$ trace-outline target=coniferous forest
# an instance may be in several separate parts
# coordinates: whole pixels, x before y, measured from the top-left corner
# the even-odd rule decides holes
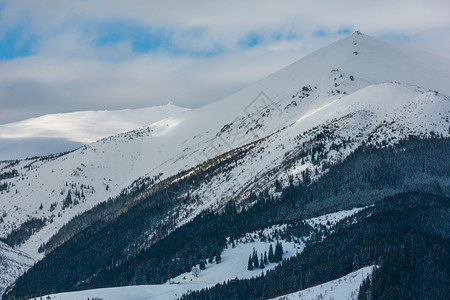
[[[250,299],[271,297],[307,288],[343,276],[364,266],[379,265],[370,281],[366,281],[360,291],[359,299],[445,299],[450,293],[448,282],[450,269],[449,248],[449,238],[450,198],[422,193],[405,193],[383,199],[372,209],[365,211],[358,216],[361,220],[355,224],[351,221],[341,223],[338,230],[326,237],[323,241],[306,248],[301,254],[288,260],[262,277],[246,280],[233,281],[187,295],[182,299]]]

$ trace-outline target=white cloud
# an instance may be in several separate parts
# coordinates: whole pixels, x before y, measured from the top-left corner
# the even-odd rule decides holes
[[[194,107],[212,102],[293,62],[308,53],[342,37],[335,32],[348,27],[377,37],[387,34],[407,37],[404,43],[450,57],[450,32],[450,1],[422,1],[416,0],[386,1],[293,1],[139,1],[99,0],[59,1],[43,0],[39,1],[13,0],[4,2],[0,9],[0,40],[10,28],[22,27],[22,36],[37,36],[37,41],[33,43],[31,56],[0,61],[0,124],[47,113],[92,109],[108,109],[133,108],[164,104],[171,101],[179,105]],[[171,43],[183,50],[178,53],[163,48],[147,53],[135,53],[130,39],[98,47],[95,42],[98,36],[94,25],[116,21],[136,23],[143,28],[162,28],[174,34],[170,38]],[[238,42],[249,34],[257,34],[263,37],[264,42],[252,48],[243,48]],[[217,50],[222,53],[214,56],[188,55],[188,52],[208,52]],[[276,34],[302,37],[289,39],[273,39]],[[328,34],[324,37],[316,37],[312,34],[320,28]]]

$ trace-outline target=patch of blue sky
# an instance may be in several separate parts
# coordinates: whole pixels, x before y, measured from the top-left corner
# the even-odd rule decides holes
[[[398,43],[406,43],[410,41],[411,39],[408,35],[404,33],[400,33],[388,32],[389,33],[384,33],[380,35],[380,38],[385,40],[389,40]]]
[[[31,35],[25,35],[23,26],[18,26],[6,32],[2,32],[0,36],[0,60],[8,60],[20,57],[24,57],[29,56],[33,54],[33,46],[38,40],[37,36]]]
[[[246,35],[246,36],[238,41],[239,46],[243,48],[251,48],[256,46],[262,43],[264,40],[263,36],[259,35],[261,34],[254,33],[253,33]]]
[[[339,34],[346,35],[350,34],[353,30],[353,28],[349,26],[347,27],[343,27],[339,29],[338,29],[337,33]]]
[[[183,56],[200,56],[209,57],[222,54],[224,49],[220,45],[216,45],[206,50],[193,50],[188,46],[184,47],[182,44],[177,44],[175,36],[177,32],[164,27],[145,27],[135,23],[123,21],[113,21],[100,24],[91,25],[85,30],[91,30],[95,31],[95,46],[100,47],[107,46],[116,43],[127,41],[131,43],[133,52],[136,53],[162,52],[170,55]],[[198,28],[192,28],[180,33],[178,35],[189,40],[201,39],[206,29]]]
[[[264,36],[260,34],[256,33],[250,33],[246,35],[238,41],[238,46],[245,49],[252,48],[266,42],[277,41],[288,40],[301,39],[304,35],[300,33],[289,32],[279,31],[275,31],[271,33]]]
[[[327,33],[324,29],[320,29],[320,28],[318,29],[313,32],[313,36],[318,37],[324,37],[328,34]]]
[[[138,53],[154,51],[160,48],[166,48],[171,43],[172,37],[172,32],[163,28],[157,28],[157,29],[145,27],[139,25],[131,22],[121,21],[112,21],[110,22],[106,22],[101,24],[91,25],[85,30],[94,30],[96,37],[94,42],[97,47],[105,46],[125,41],[131,42],[133,51]]]
[[[285,41],[286,40],[298,39],[303,37],[303,34],[295,34],[291,33],[284,36]]]
[[[290,32],[291,33],[277,32],[271,35],[274,40],[289,40],[298,39],[303,37],[303,34],[298,34]]]

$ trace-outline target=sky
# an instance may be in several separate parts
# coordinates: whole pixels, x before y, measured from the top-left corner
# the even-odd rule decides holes
[[[223,1],[79,0],[75,1],[63,0],[0,0],[0,124],[7,123],[51,113],[91,110],[110,110],[147,107],[172,103],[183,107],[195,108],[215,101],[273,73],[314,51],[359,30],[366,34],[418,48],[450,58],[450,0],[389,0],[371,1],[367,0],[267,1]]]

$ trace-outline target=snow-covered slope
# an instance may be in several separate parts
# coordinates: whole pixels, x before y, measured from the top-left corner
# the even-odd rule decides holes
[[[207,268],[205,273],[200,273],[199,278],[195,277],[190,274],[184,274],[181,276],[188,278],[183,282],[175,281],[162,285],[148,285],[98,289],[48,295],[51,299],[64,300],[95,298],[108,299],[132,299],[136,300],[155,299],[176,299],[189,291],[193,291],[212,286],[211,284],[202,282],[202,277],[208,277]],[[275,298],[279,300],[292,300],[297,299],[301,300],[320,299],[335,299],[350,300],[357,299],[359,288],[361,284],[372,272],[374,266],[369,266],[360,269],[335,280],[328,282],[300,291]],[[221,276],[219,282],[223,282],[223,279],[228,279],[218,272],[214,274]],[[236,278],[244,278],[242,275]],[[220,271],[218,267],[216,271]],[[190,281],[191,278],[195,281]]]
[[[102,138],[135,129],[150,124],[187,109],[168,104],[164,106],[153,107],[138,109],[131,109],[112,111],[85,111],[69,113],[51,114],[12,123],[0,125],[0,160],[17,159],[21,158],[39,156],[68,151],[78,148],[85,144],[94,142]]]
[[[283,300],[313,300],[328,299],[351,300],[358,299],[358,294],[360,286],[365,279],[372,274],[373,268],[376,266],[369,266],[360,269],[335,280],[324,283],[304,290],[278,297],[272,299]]]
[[[171,116],[143,128],[100,140],[65,155],[38,159],[4,162],[0,163],[1,184],[5,184],[0,195],[0,209],[4,216],[0,224],[0,236],[5,237],[31,218],[48,220],[44,226],[18,247],[38,260],[43,255],[37,253],[38,246],[47,240],[70,219],[100,202],[117,195],[139,178],[149,177],[162,180],[236,148],[254,142],[237,164],[217,173],[191,191],[191,195],[198,196],[196,201],[178,207],[173,211],[179,225],[185,223],[206,208],[219,208],[232,199],[238,202],[248,191],[271,186],[276,178],[286,184],[289,174],[297,178],[305,169],[314,170],[313,179],[326,171],[324,163],[340,161],[363,143],[392,143],[411,134],[428,136],[433,132],[448,136],[450,109],[450,61],[413,49],[356,33],[305,57],[297,62],[251,86],[210,105]],[[299,158],[301,150],[310,149],[319,136],[325,155],[319,160],[313,153]],[[63,204],[70,190],[72,203]]]
[[[291,241],[276,239],[276,233],[285,231],[287,224],[282,224],[268,227],[254,232],[250,232],[231,243],[229,237],[226,249],[221,254],[221,261],[218,265],[215,261],[206,264],[204,269],[195,277],[192,272],[183,273],[174,278],[169,279],[165,284],[133,286],[87,290],[49,295],[52,299],[66,300],[90,298],[117,299],[177,299],[191,291],[195,291],[210,287],[230,280],[251,278],[260,276],[268,270],[274,269],[279,263],[272,262],[265,265],[263,269],[248,270],[248,257],[254,250],[261,254],[268,251],[270,245],[274,246],[276,240],[283,244],[283,260],[299,254],[305,249],[305,241],[309,239],[311,235],[305,236],[300,240],[293,237]],[[366,277],[371,268],[364,268],[341,278],[325,284],[319,289],[315,288],[307,289],[313,292],[323,292],[329,290],[332,285],[339,294],[345,295],[342,290],[350,288],[357,291],[361,282],[365,277],[361,279],[355,275],[364,272]],[[305,220],[305,222],[314,228],[318,225],[326,225],[330,228],[343,219],[353,215],[365,208],[353,208],[355,209],[342,211]],[[319,228],[314,229],[319,232]]]
[[[0,296],[5,290],[5,288],[12,284],[18,276],[22,274],[30,267],[36,262],[26,254],[18,250],[13,249],[4,243],[0,241]]]
[[[52,299],[69,300],[93,298],[114,299],[150,299],[173,300],[178,299],[189,291],[195,291],[210,287],[228,280],[249,278],[259,276],[264,272],[275,267],[279,263],[269,263],[265,268],[251,271],[247,270],[247,264],[248,256],[254,249],[260,253],[268,250],[270,243],[266,242],[254,242],[237,245],[234,249],[230,247],[222,253],[222,261],[219,265],[214,262],[206,265],[206,269],[200,272],[197,278],[190,272],[181,274],[164,284],[121,287],[87,290],[76,292],[72,292],[49,295]],[[283,247],[286,251],[284,259],[295,255],[302,250],[296,250],[297,246],[293,243],[284,242]]]

